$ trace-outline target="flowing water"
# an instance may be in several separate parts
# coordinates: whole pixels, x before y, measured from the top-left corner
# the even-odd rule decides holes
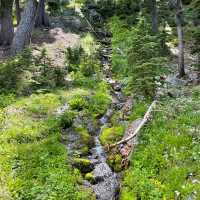
[[[95,165],[93,173],[97,181],[96,184],[92,185],[91,186],[96,195],[97,200],[117,200],[118,198],[119,186],[120,188],[119,180],[119,176],[114,172],[112,170],[106,162],[106,153],[103,146],[101,144],[99,137],[100,136],[103,129],[109,125],[110,118],[111,118],[114,111],[114,109],[119,109],[121,108],[121,104],[123,104],[123,96],[120,90],[121,90],[121,86],[112,79],[112,74],[110,68],[111,68],[110,64],[109,57],[105,56],[105,52],[108,56],[111,52],[109,47],[104,46],[104,47],[100,53],[101,54],[102,52],[102,59],[101,59],[106,82],[111,85],[113,89],[111,93],[112,97],[112,104],[105,114],[99,121],[101,125],[99,132],[96,134],[94,138],[95,144],[94,148],[91,149],[91,154],[88,158],[93,162],[94,160]]]
[[[111,68],[109,56],[112,50],[109,46],[104,46],[99,54],[103,53],[102,54],[101,58],[104,75],[104,79],[110,84],[112,89],[111,93],[112,99],[112,103],[110,107],[105,114],[99,121],[99,129],[95,131],[93,135],[94,145],[90,150],[89,154],[86,156],[90,161],[93,167],[93,174],[95,179],[95,183],[91,183],[85,180],[84,183],[85,186],[90,188],[94,191],[97,200],[117,200],[118,198],[119,186],[120,188],[119,180],[119,176],[114,172],[112,170],[107,163],[107,157],[104,148],[101,144],[99,138],[104,128],[109,126],[109,121],[112,116],[115,109],[120,109],[123,105],[123,96],[121,92],[121,86],[115,81],[112,78]],[[73,127],[63,131],[63,136],[67,136],[67,140],[64,141],[69,154],[71,156],[76,152],[77,146],[77,141],[81,140],[80,136],[74,132]],[[66,104],[57,110],[57,114],[59,115],[68,110],[69,106]],[[89,124],[92,126],[94,124]]]

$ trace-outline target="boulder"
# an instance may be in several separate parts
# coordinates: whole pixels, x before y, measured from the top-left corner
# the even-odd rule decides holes
[[[75,158],[73,161],[73,166],[77,168],[83,173],[87,173],[91,172],[94,168],[94,166],[90,161],[90,160],[83,158]]]

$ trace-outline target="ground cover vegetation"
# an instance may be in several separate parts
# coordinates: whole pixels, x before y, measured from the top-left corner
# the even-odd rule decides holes
[[[98,199],[98,192],[92,187],[106,181],[94,173],[99,163],[99,157],[104,156],[110,170],[120,174],[120,187],[115,190],[121,200],[193,199],[198,200],[200,196],[200,150],[199,146],[200,120],[200,45],[200,0],[172,0],[166,1],[146,0],[142,1],[134,0],[102,0],[59,1],[29,0],[23,1],[1,0],[0,5],[0,185],[0,200],[32,200],[62,199],[71,200]],[[124,166],[124,156],[119,149],[124,145],[111,149],[107,148],[122,139],[133,122],[142,118],[153,100],[158,101],[147,124],[142,128],[132,149],[128,162]],[[57,42],[70,44],[66,46],[58,45],[54,50]],[[93,154],[94,149],[102,154]],[[42,33],[42,37],[37,35],[35,31]]]

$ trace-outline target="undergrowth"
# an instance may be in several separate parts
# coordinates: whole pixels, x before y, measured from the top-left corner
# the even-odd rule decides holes
[[[69,90],[55,89],[50,92],[46,92],[39,94],[32,94],[28,97],[23,97],[11,92],[3,93],[0,97],[0,140],[1,144],[0,151],[0,166],[1,170],[0,193],[0,197],[4,199],[43,199],[41,200],[50,199],[95,199],[89,190],[83,189],[79,185],[82,181],[82,177],[78,169],[72,169],[69,163],[66,148],[61,142],[61,130],[72,126],[75,119],[80,115],[92,117],[92,120],[97,121],[99,117],[103,115],[111,101],[108,91],[108,86],[103,82],[95,82],[95,91],[87,84],[77,87],[73,87]],[[76,131],[81,137],[84,145],[81,149],[82,153],[87,153],[88,149],[91,144],[91,137],[84,127],[84,121],[82,126],[78,125],[74,127]],[[58,108],[67,103],[70,110],[63,113],[59,116],[56,113]],[[10,62],[19,62],[17,61],[9,61],[4,65],[10,65]],[[84,77],[85,81],[91,78]]]
[[[178,198],[185,199],[192,198],[199,199],[200,193],[199,181],[200,175],[200,162],[199,135],[200,128],[199,124],[200,118],[199,108],[200,98],[199,87],[194,88],[190,97],[182,97],[178,99],[168,99],[162,100],[156,108],[153,114],[153,119],[142,131],[140,135],[139,142],[140,142],[132,156],[130,168],[126,171],[123,183],[121,199],[126,200],[143,199],[141,200],[170,199]]]

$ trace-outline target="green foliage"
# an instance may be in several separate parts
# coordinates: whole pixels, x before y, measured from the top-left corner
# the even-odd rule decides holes
[[[199,110],[199,98],[198,87],[192,91],[193,97],[183,97],[182,98],[170,100],[171,99],[163,100],[159,106],[158,104],[153,116],[153,119],[143,130],[139,139],[140,142],[131,160],[131,167],[127,170],[123,184],[121,199],[125,200],[131,197],[130,199],[137,199],[139,198],[143,200],[156,199],[173,199],[176,192],[180,192],[181,198],[186,198],[191,195],[195,190],[197,198],[199,196],[200,192],[199,184],[196,184],[192,181],[198,179],[200,174],[199,165],[199,147],[198,143],[199,137],[196,135],[199,130],[199,124],[200,116],[197,110]],[[192,172],[192,177],[188,178],[188,177]]]
[[[91,77],[99,73],[100,68],[100,64],[95,54],[91,55],[90,53],[83,52],[83,48],[81,47],[77,48],[68,48],[67,51],[69,53],[66,53],[66,65],[69,73],[70,72],[80,73],[84,76],[87,77]],[[89,51],[88,49],[87,51]]]
[[[192,47],[192,54],[197,56],[197,61],[195,65],[195,66],[199,71],[200,69],[200,32],[199,27],[195,27],[193,30],[192,35],[191,33],[192,40],[193,38],[194,43]]]
[[[68,103],[69,103],[70,107],[74,110],[78,110],[79,111],[85,109],[83,108],[88,108],[88,105],[89,107],[87,100],[85,99],[87,98],[79,95],[78,95],[76,96],[75,96],[71,99],[70,99]]]
[[[2,108],[6,107],[11,104],[15,102],[16,101],[16,97],[15,94],[11,93],[9,94],[1,94],[0,97],[0,108]]]
[[[6,93],[10,91],[19,95],[27,95],[41,88],[48,88],[52,89],[59,86],[63,86],[64,82],[65,70],[56,66],[53,66],[51,61],[48,57],[45,49],[42,50],[40,55],[34,57],[30,49],[26,49],[22,54],[20,54],[13,58],[11,58],[1,63],[0,64],[0,84],[1,88],[1,92]]]
[[[10,58],[10,59],[1,63],[0,64],[0,81],[1,91],[4,90],[4,92],[8,90],[12,90],[14,91],[18,89],[21,85],[28,84],[24,79],[25,76],[28,76],[29,73],[28,72],[32,66],[33,62],[33,58],[30,50],[25,50],[22,54],[18,55],[14,58]]]
[[[50,89],[61,86],[64,86],[64,78],[66,74],[66,72],[63,68],[56,66],[53,65],[51,59],[48,57],[46,49],[42,49],[40,55],[34,57],[34,68],[32,80],[35,85],[32,85],[33,89],[34,87],[38,88],[37,86],[44,88],[50,88]],[[38,74],[40,75],[37,75]]]
[[[111,30],[113,34],[112,44],[113,48],[113,70],[116,75],[122,78],[126,77],[130,77],[128,85],[129,89],[133,89],[136,94],[147,96],[153,96],[155,92],[156,84],[155,77],[162,73],[163,73],[166,60],[162,56],[161,42],[162,36],[155,36],[151,35],[151,27],[144,18],[140,18],[139,23],[130,29],[127,24],[120,20],[116,17],[113,17],[110,23]]]
[[[75,113],[71,111],[65,111],[60,117],[60,126],[63,128],[68,128],[72,126],[74,118],[75,118]]]
[[[85,179],[89,181],[90,183],[94,184],[95,182],[96,181],[94,176],[92,172],[91,173],[87,173],[85,176]]]
[[[137,0],[131,1],[133,0],[103,0],[99,1],[91,0],[86,0],[85,4],[87,5],[85,6],[92,4],[92,5],[96,5],[98,13],[100,13],[103,18],[106,19],[107,19],[115,15],[117,15],[123,18],[127,19],[128,23],[129,21],[131,25],[132,24],[135,22],[136,18],[137,15],[140,10],[139,3],[141,2]],[[93,21],[92,21],[93,24],[95,22]],[[96,23],[97,21],[97,20],[95,21]],[[87,12],[86,13],[87,15]]]
[[[124,133],[124,127],[122,126],[113,126],[115,127],[108,128],[104,128],[101,134],[100,139],[101,143],[104,145],[108,144],[112,144],[117,141],[119,141],[122,137]]]
[[[111,102],[111,99],[108,90],[107,85],[106,85],[103,83],[102,82],[99,86],[99,87],[96,92],[90,99],[89,110],[91,114],[95,117],[99,117],[103,115],[106,111]]]
[[[91,56],[85,56],[84,58],[83,56],[82,63],[80,65],[80,71],[84,76],[89,77],[95,74],[95,73],[99,73],[100,68],[100,64],[95,57]]]
[[[83,75],[79,70],[78,72],[74,73],[75,72],[70,73],[70,77],[73,81],[73,85],[76,86],[88,88],[94,89],[99,82],[100,82],[99,77],[87,77]]]
[[[93,199],[93,195],[87,191],[79,189],[77,182],[80,182],[80,175],[74,172],[67,163],[68,163],[66,148],[60,143],[60,127],[65,125],[71,123],[73,116],[69,112],[60,117],[56,117],[53,115],[58,107],[62,104],[64,99],[69,98],[75,94],[83,92],[79,90],[73,91],[73,90],[69,93],[60,91],[59,94],[47,94],[33,95],[27,98],[22,98],[4,109],[0,110],[0,125],[1,129],[0,140],[1,144],[0,151],[0,165],[1,184],[3,184],[3,199],[30,199],[28,200],[39,199],[45,200],[50,199],[70,199],[74,200],[85,199]],[[5,124],[9,124],[9,126],[5,126]],[[0,190],[2,192],[2,186]],[[63,124],[61,123],[63,119]]]
[[[88,33],[84,35],[81,39],[81,46],[83,49],[86,55],[91,56],[97,53],[97,52],[99,48],[99,46],[96,40],[92,34],[90,33]]]
[[[130,115],[128,119],[130,120],[128,121],[133,121],[143,117],[146,111],[147,110],[150,103],[150,101],[141,101],[139,100],[135,102],[134,105],[134,106]]]
[[[83,53],[83,48],[81,47],[76,47],[74,48],[68,47],[66,53],[66,63],[68,72],[75,71],[77,71],[79,67],[81,60],[81,56]]]

